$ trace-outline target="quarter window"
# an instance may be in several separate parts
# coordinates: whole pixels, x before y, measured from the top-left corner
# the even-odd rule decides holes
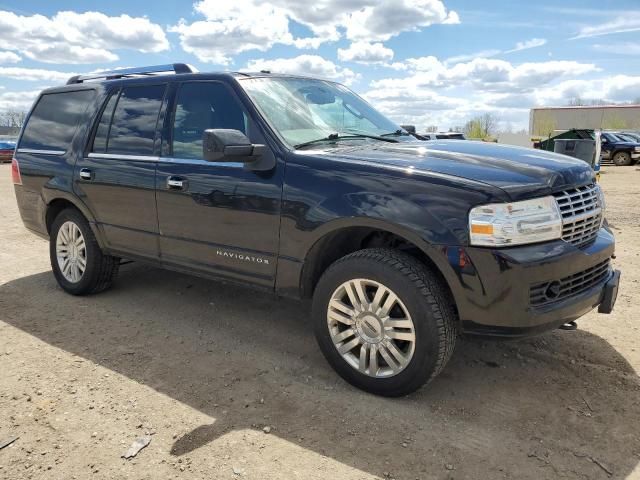
[[[208,82],[192,82],[183,84],[180,88],[177,96],[173,129],[173,156],[179,158],[202,159],[203,132],[208,129],[236,129],[248,135],[248,118],[243,108],[227,88],[222,83]]]
[[[20,142],[20,148],[67,151],[79,124],[86,119],[89,104],[95,95],[94,89],[47,94],[41,96],[29,118]]]
[[[105,127],[108,131],[108,137],[104,152],[116,154],[145,155],[153,155],[156,126],[165,90],[165,85],[153,85],[151,86],[135,86],[123,88],[114,110],[110,128],[104,126],[108,123],[105,119],[101,119],[96,137],[97,146],[94,142],[94,150],[101,147],[102,143],[101,136],[106,134]],[[109,105],[107,105],[102,117],[109,116]]]

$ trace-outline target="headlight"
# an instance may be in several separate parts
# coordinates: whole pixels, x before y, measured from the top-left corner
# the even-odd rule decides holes
[[[599,204],[602,214],[601,216],[603,220],[604,219],[606,208],[606,203],[603,188],[599,185],[597,185],[597,192]]]
[[[518,245],[558,239],[562,237],[562,219],[556,199],[552,196],[511,203],[490,204],[476,207],[470,211],[469,218],[470,241],[472,245],[483,246],[503,246]]]

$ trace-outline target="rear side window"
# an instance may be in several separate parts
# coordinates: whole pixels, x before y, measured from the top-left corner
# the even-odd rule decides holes
[[[83,90],[48,94],[42,95],[36,105],[29,118],[20,142],[20,148],[59,151],[67,151],[79,124],[87,119],[88,113],[88,106],[95,95],[95,90]]]
[[[162,85],[154,85],[150,86],[135,86],[123,88],[117,100],[112,95],[103,113],[99,123],[93,147],[94,152],[137,155],[153,155],[156,126],[166,86]]]

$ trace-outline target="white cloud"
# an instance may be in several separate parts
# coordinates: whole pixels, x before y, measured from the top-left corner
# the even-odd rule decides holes
[[[510,53],[529,49],[534,48],[545,45],[548,41],[546,39],[538,38],[533,38],[527,41],[517,42],[515,48],[508,50],[504,53]]]
[[[40,92],[39,90],[35,90],[31,91],[16,91],[0,92],[0,113],[8,111],[28,111]]]
[[[59,12],[50,18],[42,15],[23,16],[7,11],[0,11],[0,28],[4,49],[18,52],[29,58],[47,63],[92,63],[113,61],[119,59],[112,49],[132,49],[147,53],[164,51],[170,47],[164,32],[160,26],[151,22],[145,17],[134,17],[123,15],[111,17],[99,12],[88,12],[80,13],[69,11]]]
[[[337,54],[339,60],[359,63],[364,64],[384,64],[391,61],[393,59],[394,53],[392,49],[386,47],[381,43],[371,43],[364,41],[358,41],[350,44],[350,46],[346,49],[338,49]]]
[[[634,11],[630,10],[623,15],[620,15],[608,21],[604,21],[600,15],[596,20],[596,24],[582,27],[577,34],[572,38],[575,39],[584,38],[621,33],[640,31],[640,11]],[[603,15],[607,10],[603,10]]]
[[[372,82],[373,87],[389,87],[406,89],[429,88],[449,88],[462,85],[471,86],[479,91],[529,91],[563,77],[580,75],[599,70],[594,64],[571,61],[558,61],[532,62],[515,65],[505,60],[486,58],[477,58],[468,62],[458,63],[450,67],[433,56],[408,59],[404,64],[411,73],[401,78],[387,78]]]
[[[340,67],[332,62],[316,55],[301,55],[294,58],[260,59],[250,60],[247,64],[245,71],[255,71],[268,70],[275,73],[283,73],[305,75],[340,81],[346,84],[352,83],[357,77],[355,73],[349,69]]]
[[[12,52],[8,51],[0,51],[0,64],[15,63],[19,62],[21,60],[20,56]]]
[[[58,83],[67,81],[72,76],[76,75],[76,73],[55,71],[51,70],[33,68],[11,67],[0,67],[0,78],[9,78],[28,81],[49,81]]]
[[[640,98],[640,76],[626,75],[616,75],[598,79],[590,80],[567,80],[551,87],[540,89],[536,91],[536,103],[540,105],[561,105],[566,104],[567,100],[576,97],[588,99],[595,99],[613,103],[630,102]]]
[[[620,55],[640,55],[640,42],[623,42],[621,43],[593,44],[593,49],[598,51]]]
[[[637,86],[632,79],[619,79],[612,84],[590,80],[577,80],[572,77],[599,71],[595,64],[570,61],[547,61],[516,64],[501,59],[479,58],[451,65],[433,56],[406,59],[403,63],[407,74],[373,81],[365,95],[373,104],[399,123],[415,124],[420,130],[428,125],[437,125],[442,128],[464,125],[467,120],[475,115],[490,112],[494,114],[503,122],[517,128],[526,128],[529,108],[543,104],[556,92],[563,96],[565,104],[578,90],[581,94],[589,84],[594,89],[604,89],[611,97],[632,99]]]
[[[412,31],[438,23],[451,24],[461,23],[458,14],[452,11],[448,12],[442,1],[428,0],[399,0],[392,2],[377,2],[370,6],[352,12],[346,27],[346,38],[357,40],[380,40],[384,41],[404,31]]]
[[[502,53],[502,51],[497,49],[487,49],[468,54],[463,54],[450,57],[445,60],[445,64],[453,64],[462,62],[466,62],[472,60],[476,58],[490,58]]]
[[[186,51],[195,55],[202,61],[223,64],[229,64],[234,54],[252,50],[265,51],[277,44],[291,45],[297,48],[317,48],[323,43],[340,39],[344,34],[349,40],[370,42],[386,40],[405,31],[417,30],[436,23],[459,23],[459,17],[454,11],[448,11],[441,0],[395,0],[391,2],[380,2],[373,0],[316,0],[311,7],[307,0],[274,0],[268,4],[259,0],[236,0],[232,2],[221,2],[217,0],[202,0],[194,4],[194,10],[205,18],[190,23],[183,19],[176,25],[170,27],[169,31],[178,33],[182,47]],[[308,28],[313,35],[296,39],[290,29],[290,20]]]

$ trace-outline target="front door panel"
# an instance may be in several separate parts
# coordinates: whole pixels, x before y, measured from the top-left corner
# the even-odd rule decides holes
[[[257,172],[246,169],[244,164],[236,162],[207,162],[202,159],[202,133],[209,128],[227,128],[241,130],[256,144],[262,138],[229,88],[220,82],[185,82],[178,89],[171,133],[173,147],[172,158],[161,157],[158,163],[156,179],[160,251],[164,262],[269,287],[274,285],[279,236],[282,169],[279,165],[269,172]]]

